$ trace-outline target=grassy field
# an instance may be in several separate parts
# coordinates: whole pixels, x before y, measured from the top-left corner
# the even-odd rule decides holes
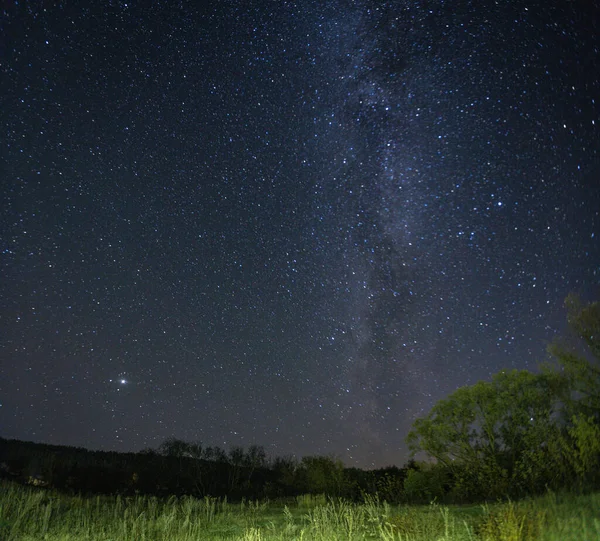
[[[82,497],[63,495],[53,491],[0,482],[0,541],[68,541],[190,541],[194,540],[277,541],[356,541],[360,540],[407,541],[600,541],[600,494],[581,496],[559,496],[551,494],[534,500],[512,503],[465,507],[457,506],[392,506],[373,498],[360,506],[342,501],[307,496],[285,505],[274,502],[246,502],[234,504],[212,498],[196,499],[190,497],[165,499],[115,496]]]

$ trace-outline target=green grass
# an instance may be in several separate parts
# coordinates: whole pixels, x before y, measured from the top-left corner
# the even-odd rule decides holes
[[[197,499],[190,497],[161,499],[141,496],[131,497],[112,496],[82,497],[65,495],[49,490],[26,487],[7,482],[0,482],[0,541],[186,541],[199,540],[222,541],[356,541],[360,540],[413,541],[600,541],[600,494],[558,496],[551,493],[544,497],[520,502],[478,506],[391,506],[374,496],[359,506],[342,500],[327,499],[322,496],[304,496],[287,506],[276,502],[251,502],[233,503],[212,498]]]

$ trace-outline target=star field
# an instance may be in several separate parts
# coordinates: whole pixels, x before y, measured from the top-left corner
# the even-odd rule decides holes
[[[535,369],[549,341],[564,331],[563,298],[571,291],[597,297],[600,276],[600,9],[589,2],[335,2],[4,2],[0,24],[0,437],[126,451],[157,446],[169,436],[222,446],[259,444],[273,455],[337,454],[346,464],[368,468],[403,463],[408,457],[403,440],[412,422],[453,390],[510,367]]]

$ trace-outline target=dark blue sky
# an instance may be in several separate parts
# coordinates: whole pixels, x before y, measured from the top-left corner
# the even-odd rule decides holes
[[[336,454],[348,464],[369,467],[403,463],[408,456],[403,440],[413,420],[454,389],[510,367],[533,369],[546,358],[545,345],[564,329],[563,299],[570,290],[597,299],[600,275],[600,9],[591,2],[205,2],[106,2],[4,2],[0,25],[0,436],[119,451],[155,447],[169,436],[221,446],[260,444],[271,454]]]

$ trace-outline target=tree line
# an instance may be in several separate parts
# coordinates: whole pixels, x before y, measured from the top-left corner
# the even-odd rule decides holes
[[[146,494],[159,496],[182,495],[225,497],[234,501],[244,499],[283,499],[305,494],[322,494],[360,500],[365,493],[378,493],[389,501],[398,501],[401,495],[403,482],[408,469],[391,467],[370,471],[345,467],[339,459],[330,456],[282,457],[268,458],[263,447],[251,446],[247,448],[235,447],[227,451],[218,447],[207,447],[173,438],[167,440],[156,449],[146,449],[137,453],[117,453],[4,439],[0,439],[0,476],[23,483],[77,493],[96,494]]]
[[[172,438],[165,441],[156,449],[148,449],[135,453],[115,453],[0,439],[0,476],[31,484],[84,493],[104,493],[213,496],[233,499],[286,498],[311,493],[361,500],[367,494],[375,494],[391,503],[410,502],[470,502],[539,494],[549,489],[598,490],[600,484],[600,303],[583,304],[576,296],[569,296],[566,301],[571,336],[549,347],[554,362],[543,365],[538,373],[525,370],[502,370],[489,380],[463,387],[437,403],[426,416],[415,421],[406,439],[413,458],[402,469],[394,466],[369,471],[345,467],[339,459],[330,456],[284,457],[269,458],[261,446],[237,447],[227,450]]]

